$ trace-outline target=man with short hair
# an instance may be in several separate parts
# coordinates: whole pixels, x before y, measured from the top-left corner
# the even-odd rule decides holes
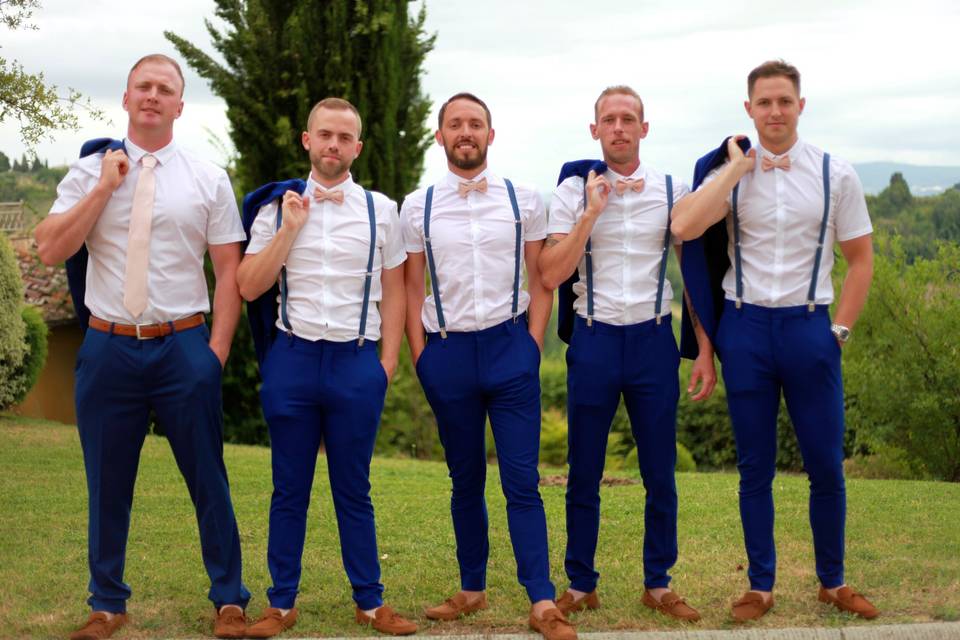
[[[551,202],[547,242],[538,262],[545,286],[553,290],[577,272],[574,328],[566,356],[568,367],[568,450],[569,474],[566,497],[567,544],[565,565],[571,586],[556,602],[565,613],[600,607],[595,559],[600,520],[600,489],[609,431],[622,395],[628,410],[646,495],[643,550],[644,576],[643,605],[687,622],[699,620],[699,613],[669,588],[669,570],[677,560],[677,498],[674,475],[676,459],[676,414],[679,395],[678,370],[680,359],[671,321],[672,287],[664,276],[671,239],[669,228],[670,207],[690,192],[686,185],[640,161],[639,146],[649,131],[640,97],[630,86],[614,86],[602,91],[595,104],[595,122],[589,126],[592,137],[600,142],[604,162],[590,162],[589,171],[571,171],[569,162],[564,173],[573,173],[557,186]],[[688,391],[694,401],[709,397],[716,382],[712,348],[701,329],[701,350],[694,366]]]
[[[843,471],[844,402],[841,372],[841,350],[865,302],[872,277],[872,228],[859,179],[851,165],[798,138],[797,127],[805,102],[800,93],[800,75],[796,68],[780,60],[763,63],[749,74],[746,110],[756,127],[760,147],[745,154],[737,142],[744,136],[731,137],[725,145],[729,161],[709,174],[698,190],[677,204],[671,230],[684,240],[696,239],[716,223],[725,224],[730,238],[727,249],[730,264],[721,283],[726,298],[714,341],[721,362],[737,448],[740,477],[740,509],[749,564],[750,590],[732,606],[735,621],[758,619],[772,607],[776,560],[773,531],[774,511],[772,492],[777,446],[777,416],[782,390],[810,481],[810,517],[820,589],[818,600],[869,619],[879,611],[844,583],[845,485]],[[834,298],[831,277],[836,243],[849,266],[832,324],[828,309]]]
[[[271,637],[294,625],[309,502],[319,446],[324,445],[345,570],[352,586],[356,621],[387,634],[404,635],[416,632],[416,626],[383,604],[373,507],[370,497],[369,469],[388,383],[396,369],[404,322],[403,262],[405,258],[396,203],[381,194],[367,191],[353,180],[350,167],[363,148],[360,115],[352,104],[340,98],[326,98],[312,108],[301,140],[312,165],[309,177],[266,199],[251,227],[251,239],[238,272],[239,289],[246,300],[255,300],[281,282],[275,338],[262,365],[261,400],[270,432],[274,489],[271,504],[267,563],[274,583],[267,593],[270,604],[259,621],[248,628],[247,637]]]
[[[486,608],[486,571],[489,549],[484,491],[486,472],[485,424],[488,416],[493,432],[519,580],[532,602],[529,625],[550,640],[573,640],[577,634],[554,604],[555,590],[550,578],[545,514],[537,485],[541,417],[539,373],[541,347],[552,304],[550,292],[543,288],[536,264],[546,232],[546,215],[538,192],[494,175],[487,167],[487,151],[494,138],[489,108],[473,94],[459,92],[441,106],[436,141],[444,147],[449,171],[438,183],[410,194],[403,203],[401,218],[408,259],[405,274],[407,286],[407,336],[416,370],[437,422],[453,486],[451,505],[462,589],[444,603],[426,610],[428,619],[449,620]],[[425,271],[429,269],[432,295],[425,297]],[[525,265],[528,286],[520,286]]]
[[[243,637],[248,593],[241,580],[240,544],[222,453],[221,376],[241,308],[235,279],[243,233],[230,181],[222,169],[191,154],[173,141],[173,127],[183,108],[183,77],[177,62],[158,53],[138,60],[129,73],[122,104],[129,117],[126,139],[101,155],[90,154],[73,164],[60,186],[49,216],[36,229],[39,254],[45,264],[56,264],[77,253],[85,243],[89,253],[85,302],[92,314],[76,366],[76,406],[89,494],[90,619],[70,637],[74,640],[104,639],[125,623],[130,588],[122,581],[135,478],[150,414],[153,410],[168,439],[195,506],[204,563],[211,580],[209,597],[216,607],[215,635],[230,638]],[[208,331],[203,314],[211,310],[202,263],[208,249],[217,279],[212,330]]]

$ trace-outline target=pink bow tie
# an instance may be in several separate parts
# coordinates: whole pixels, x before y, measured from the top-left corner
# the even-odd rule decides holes
[[[485,177],[475,181],[468,181],[460,182],[458,186],[458,193],[461,198],[466,198],[470,191],[478,191],[484,194],[487,190],[487,181]]]
[[[789,171],[791,166],[790,157],[786,155],[778,159],[764,155],[761,160],[761,167],[763,171],[769,171],[775,168],[785,171]]]
[[[344,192],[341,190],[323,190],[317,187],[314,192],[313,197],[316,202],[321,202],[328,200],[338,205],[342,205],[344,200]]]
[[[643,191],[645,185],[643,178],[635,179],[628,178],[626,179],[618,179],[616,182],[615,189],[618,196],[622,196],[628,189],[638,193]]]

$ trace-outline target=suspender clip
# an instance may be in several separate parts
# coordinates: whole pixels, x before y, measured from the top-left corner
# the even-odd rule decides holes
[[[740,309],[742,306],[742,298],[738,297],[737,297],[735,301],[735,305],[736,309]]]
[[[362,348],[364,344],[365,339],[366,338],[362,335],[358,337],[358,342],[357,344],[358,348]]]
[[[660,313],[657,313],[655,316],[656,324],[659,326],[661,323],[661,317]]]
[[[441,327],[439,332],[442,339],[446,339],[447,337],[447,333],[445,328]]]
[[[588,316],[586,320],[586,323],[588,327],[592,327],[593,322],[593,318],[592,316]]]
[[[518,322],[518,314],[514,313],[512,317],[514,325],[515,324]]]
[[[585,256],[590,256],[592,255],[592,251],[588,250],[585,250],[584,253]]]
[[[815,302],[809,299],[808,304],[808,311],[810,312],[814,312],[815,310]]]

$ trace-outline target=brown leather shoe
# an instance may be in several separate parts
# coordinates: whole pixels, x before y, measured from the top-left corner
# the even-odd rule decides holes
[[[118,613],[108,616],[107,612],[99,611],[93,611],[84,626],[71,633],[69,637],[72,640],[102,640],[108,638],[118,629],[127,623],[128,619],[125,613]]]
[[[488,607],[487,600],[484,592],[475,602],[468,602],[466,596],[461,592],[459,592],[439,605],[426,609],[425,614],[427,618],[434,620],[450,621],[486,608]]]
[[[649,590],[645,590],[641,600],[642,604],[663,614],[681,620],[691,622],[695,622],[701,619],[700,614],[694,609],[686,603],[685,599],[679,596],[671,590],[663,594],[658,602]]]
[[[214,628],[214,635],[218,638],[228,638],[233,639],[244,638],[246,634],[247,622],[243,609],[238,605],[223,605],[216,613]]]
[[[291,608],[285,616],[279,608],[270,607],[265,609],[258,621],[246,629],[246,637],[251,638],[269,638],[278,635],[283,631],[292,627],[295,623],[297,619],[298,613],[296,608]]]
[[[852,613],[860,616],[866,619],[871,619],[875,618],[880,614],[879,610],[875,607],[864,597],[848,586],[841,587],[837,592],[836,596],[831,595],[828,590],[821,586],[818,595],[818,599],[820,602],[832,604],[840,610]]]
[[[596,589],[575,601],[573,594],[567,589],[556,601],[557,608],[566,616],[581,611],[585,609],[592,610],[600,608],[600,603]]]
[[[355,617],[357,622],[362,625],[369,625],[379,632],[391,635],[409,635],[414,633],[418,630],[416,624],[406,619],[396,612],[390,607],[386,605],[382,605],[376,609],[375,617],[368,616],[362,609],[355,608]]]
[[[529,618],[529,624],[530,628],[542,634],[545,640],[577,640],[577,635],[573,626],[566,618],[559,608],[551,608],[544,613],[542,618],[537,618],[532,609]]]
[[[769,602],[765,602],[763,597],[759,592],[748,591],[737,601],[732,604],[732,616],[735,622],[745,622],[759,619],[761,617],[774,606],[774,600],[772,593]]]

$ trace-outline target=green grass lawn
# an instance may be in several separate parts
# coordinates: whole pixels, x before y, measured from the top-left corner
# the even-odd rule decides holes
[[[75,427],[0,415],[0,636],[62,637],[86,617],[86,493],[82,459]],[[496,467],[488,474],[491,550],[488,581],[490,609],[462,623],[432,624],[422,616],[423,607],[443,600],[459,587],[449,512],[449,482],[444,464],[396,459],[375,459],[372,476],[386,601],[415,619],[426,633],[524,631],[529,606],[516,579]],[[882,608],[884,623],[960,619],[960,484],[850,479],[848,483],[847,579]],[[164,439],[149,437],[143,450],[128,548],[126,579],[134,591],[128,607],[133,623],[119,637],[210,635],[213,609],[206,597],[208,582],[201,563],[196,525],[188,495]],[[746,588],[745,560],[737,511],[737,476],[729,473],[678,474],[680,501],[680,559],[673,572],[675,588],[703,613],[701,628],[728,628],[728,604]],[[674,629],[681,627],[640,605],[643,490],[639,484],[604,487],[602,523],[598,554],[602,608],[576,618],[580,631]],[[816,602],[816,581],[807,515],[807,482],[804,477],[780,475],[775,483],[779,569],[776,607],[758,627],[835,626],[859,622]],[[370,635],[353,622],[351,593],[342,568],[325,463],[321,457],[312,501],[295,635]],[[243,545],[245,582],[253,594],[249,612],[255,617],[266,604],[264,592],[269,585],[265,556],[270,491],[269,449],[227,445],[226,458]],[[552,574],[560,591],[567,586],[562,567],[564,536],[563,487],[542,487],[549,525]]]

